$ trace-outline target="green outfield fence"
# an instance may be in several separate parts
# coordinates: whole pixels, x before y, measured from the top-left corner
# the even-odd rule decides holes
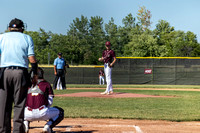
[[[161,84],[182,85],[200,85],[200,57],[117,57],[117,60],[112,72],[112,78],[113,84]],[[72,66],[67,69],[66,82],[68,84],[98,84],[99,81],[98,76],[99,69],[104,67],[102,66]],[[54,76],[53,67],[47,67],[44,67],[45,73],[45,78],[53,84]]]

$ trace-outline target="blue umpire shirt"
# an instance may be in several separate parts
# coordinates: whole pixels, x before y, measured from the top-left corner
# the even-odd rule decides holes
[[[56,66],[56,69],[64,69],[64,68],[66,64],[64,59],[62,58],[57,57],[54,61],[54,65]]]
[[[16,66],[28,68],[28,57],[31,56],[35,55],[34,52],[34,46],[32,38],[30,36],[20,32],[6,32],[8,33],[1,34],[0,37],[0,46],[1,62],[1,66],[0,67],[3,67]]]

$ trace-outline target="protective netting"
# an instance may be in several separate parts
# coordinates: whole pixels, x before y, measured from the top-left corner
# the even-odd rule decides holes
[[[112,71],[112,78],[113,84],[165,84],[186,85],[199,85],[200,83],[200,58],[196,58],[192,59],[188,58],[152,58],[117,58],[116,64],[115,65]],[[67,69],[66,82],[68,84],[98,84],[99,82],[98,75],[100,68],[98,67],[72,67]],[[52,83],[55,77],[54,72],[52,67],[46,68],[47,67],[43,68],[45,72],[45,78]]]

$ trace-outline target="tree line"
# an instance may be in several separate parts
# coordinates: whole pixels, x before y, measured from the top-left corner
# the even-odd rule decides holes
[[[150,11],[143,6],[139,8],[136,18],[131,13],[124,17],[122,21],[123,25],[121,26],[116,25],[113,18],[110,19],[108,23],[104,24],[103,18],[99,16],[94,16],[89,19],[81,14],[81,18],[76,17],[70,25],[66,35],[52,33],[51,31],[47,32],[44,29],[40,28],[39,31],[25,31],[25,33],[30,35],[33,39],[35,47],[36,58],[38,59],[40,64],[53,64],[54,60],[57,56],[58,51],[63,53],[63,57],[67,60],[69,64],[90,64],[94,65],[99,64],[98,58],[102,56],[102,52],[105,48],[105,42],[110,41],[112,45],[112,49],[114,49],[117,57],[196,57],[200,55],[200,45],[197,40],[197,36],[191,31],[186,32],[178,30],[178,31],[165,20],[161,20],[156,24],[156,28],[152,30],[151,27],[152,24],[151,19],[152,16]]]

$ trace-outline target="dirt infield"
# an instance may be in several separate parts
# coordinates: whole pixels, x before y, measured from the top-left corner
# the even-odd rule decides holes
[[[57,133],[199,133],[200,131],[200,122],[176,122],[164,121],[142,120],[137,120],[115,119],[101,119],[79,118],[65,118],[64,120],[53,129]],[[102,95],[98,92],[80,92],[78,93],[64,94],[60,95],[56,95],[57,98],[57,96],[78,97],[88,97],[109,98],[122,98],[127,97],[125,98],[138,97],[165,97],[167,96],[162,96],[146,95],[142,94],[126,93],[115,93],[111,95]],[[30,127],[31,127],[29,133],[37,133],[41,132],[43,127],[46,122],[44,121],[39,121],[41,122],[34,121],[36,122],[31,122]],[[199,90],[189,89],[190,90],[184,89],[180,89],[181,92],[181,90],[188,91],[197,91]],[[72,88],[72,89],[76,89],[77,88]],[[150,89],[148,88],[143,88],[146,89]],[[96,89],[100,89],[102,88],[98,88]],[[85,89],[87,88],[82,88]],[[93,89],[95,88],[90,88]],[[129,89],[131,88],[126,88]]]
[[[78,118],[74,119],[70,118],[66,118],[68,119],[65,119],[53,129],[57,133],[199,133],[200,131],[200,122],[177,122],[161,121],[141,120],[133,120],[113,119],[86,119]],[[39,122],[35,121],[30,124],[30,132],[28,133],[40,133],[42,130],[43,126],[46,122],[45,121],[41,121]]]
[[[156,97],[154,98],[158,97],[156,98],[165,97],[170,97],[168,96],[162,96],[146,95],[142,94],[128,93],[120,93],[122,92],[118,93],[114,93],[109,95],[103,95],[98,92],[80,92],[78,93],[64,94],[56,95],[54,96],[67,97],[91,97],[106,98],[124,98],[139,97]]]

